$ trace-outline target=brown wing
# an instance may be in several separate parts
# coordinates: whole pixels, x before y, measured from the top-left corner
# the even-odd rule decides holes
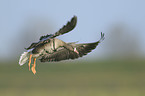
[[[80,54],[75,53],[77,52],[71,51],[63,47],[55,52],[51,54],[47,54],[43,56],[42,57],[40,60],[42,62],[47,62],[45,61],[49,62],[54,61],[58,61],[70,59],[75,59],[81,57],[85,55],[88,55],[86,54],[90,52],[94,49],[95,49],[99,42],[94,42],[96,43],[81,44],[74,44],[76,45],[72,47],[76,47],[76,49],[79,53]]]
[[[41,36],[39,40],[40,40],[40,41],[36,43],[33,43],[27,48],[24,49],[28,50],[35,47],[40,44],[44,42],[45,40],[49,40],[51,38],[55,38],[57,36],[62,35],[74,29],[76,25],[77,21],[77,17],[75,16],[70,20],[72,21],[70,21],[65,25],[58,31],[54,34],[44,35],[46,36]]]
[[[72,52],[63,47],[61,47],[63,48],[51,54],[47,54],[43,56],[42,57],[40,60],[42,62],[48,62],[59,61],[69,59],[71,59],[71,57],[79,57],[77,55],[77,53]],[[72,59],[73,59],[74,58],[72,58]]]
[[[75,59],[81,57],[85,55],[88,55],[86,54],[90,52],[94,49],[95,49],[98,44],[103,40],[104,40],[104,34],[101,33],[101,39],[99,41],[92,43],[77,44],[75,44],[67,43],[70,44],[73,48],[77,48],[76,49],[79,53],[80,54],[75,53],[77,52],[71,51],[63,47],[61,47],[53,53],[51,54],[46,54],[43,56],[42,57],[40,60],[42,62],[49,62],[58,61],[70,59]]]
[[[45,39],[49,37],[51,38],[54,38],[60,35],[62,35],[74,29],[77,23],[77,17],[75,16],[70,20],[72,21],[70,21],[65,25],[58,31],[54,34],[47,35],[43,36],[40,37],[40,41],[41,40]]]

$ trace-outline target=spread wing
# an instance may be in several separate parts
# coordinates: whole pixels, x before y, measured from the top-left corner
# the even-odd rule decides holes
[[[92,43],[77,44],[71,43],[67,43],[70,44],[73,48],[77,48],[75,49],[77,50],[79,54],[75,53],[77,52],[71,51],[63,47],[61,47],[53,53],[51,54],[47,54],[43,56],[42,57],[40,60],[42,62],[49,62],[58,61],[70,59],[75,59],[83,56],[86,55],[94,49],[95,49],[98,44],[103,40],[104,40],[104,34],[101,33],[101,39],[99,41]]]
[[[59,61],[69,59],[73,59],[73,57],[78,57],[77,53],[75,53],[71,51],[70,51],[67,49],[63,47],[62,47],[55,52],[51,54],[47,54],[43,56],[42,57],[40,60],[42,62],[48,62]]]
[[[77,23],[77,17],[75,16],[70,20],[72,21],[70,21],[65,25],[58,31],[54,34],[47,35],[43,36],[40,37],[40,41],[41,40],[45,39],[49,37],[51,38],[54,38],[60,35],[62,35],[74,29]]]
[[[41,36],[39,40],[39,42],[33,43],[27,48],[24,49],[28,50],[35,47],[40,44],[44,42],[45,40],[49,40],[51,38],[55,38],[57,36],[62,35],[74,29],[77,23],[77,17],[75,16],[70,20],[72,21],[70,21],[65,25],[58,31],[54,34],[49,34],[48,36],[48,34],[44,36]]]

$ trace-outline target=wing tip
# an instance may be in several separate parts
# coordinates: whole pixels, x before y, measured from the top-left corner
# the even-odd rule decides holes
[[[76,26],[77,22],[77,17],[78,16],[74,15],[71,20],[70,22],[72,23],[74,27]]]
[[[73,19],[77,20],[77,16],[75,14],[72,19]]]
[[[102,31],[101,33],[101,37],[99,41],[100,42],[102,42],[105,38],[104,34],[105,35]]]

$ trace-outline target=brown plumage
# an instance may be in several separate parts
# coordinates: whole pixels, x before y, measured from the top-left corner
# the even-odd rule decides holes
[[[28,51],[22,54],[19,61],[19,64],[22,65],[29,59],[29,64],[28,62],[29,69],[30,71],[31,62],[31,58],[34,58],[34,63],[31,69],[34,74],[36,73],[35,67],[36,65],[36,58],[40,58],[40,61],[43,62],[49,62],[65,60],[70,59],[75,59],[83,56],[90,52],[94,49],[95,49],[98,44],[103,40],[104,40],[104,35],[101,31],[101,37],[99,41],[92,43],[88,43],[76,44],[75,42],[71,43],[66,43],[60,39],[54,38],[60,35],[62,35],[68,32],[69,32],[75,28],[77,22],[77,18],[75,15],[71,20],[70,22],[69,22],[65,25],[58,31],[54,34],[47,35],[43,36],[41,36],[38,42],[34,43],[32,43],[28,48],[24,48]]]
[[[101,33],[101,39],[99,41],[92,43],[74,44],[76,43],[67,43],[67,45],[72,46],[73,50],[75,47],[78,52],[79,53],[77,53],[73,51],[70,51],[70,50],[64,47],[59,47],[55,52],[54,50],[53,54],[47,54],[43,56],[42,57],[40,60],[42,62],[49,62],[58,61],[70,59],[76,59],[85,55],[88,55],[86,54],[92,51],[92,50],[96,48],[96,47],[104,38],[104,34]]]

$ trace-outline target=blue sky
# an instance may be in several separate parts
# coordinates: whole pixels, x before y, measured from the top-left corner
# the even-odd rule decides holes
[[[29,22],[30,18],[39,18],[44,19],[49,22],[50,20],[50,26],[53,26],[52,31],[53,32],[48,32],[49,33],[53,33],[57,31],[60,28],[75,15],[78,17],[78,22],[76,27],[73,31],[68,34],[58,37],[61,39],[65,41],[78,41],[82,43],[83,42],[93,42],[100,39],[100,32],[104,32],[105,34],[106,39],[104,40],[107,40],[108,36],[107,38],[109,28],[113,26],[117,23],[121,23],[125,24],[133,30],[131,34],[138,34],[141,47],[142,51],[145,53],[144,49],[145,47],[145,26],[145,11],[144,13],[145,5],[145,1],[143,0],[0,0],[0,33],[1,31],[0,39],[0,43],[2,44],[0,48],[0,54],[1,58],[7,58],[13,56],[13,53],[18,51],[13,49],[16,47],[19,49],[19,46],[14,46],[12,45],[17,41],[22,41],[20,40],[22,39],[18,38],[22,33],[23,35],[22,31],[20,31],[23,26]],[[103,46],[106,44],[102,42],[94,52],[88,56],[88,58],[94,56],[100,57],[103,52],[104,52]],[[48,33],[47,32],[40,32],[42,33],[37,33],[38,36],[47,34]],[[28,45],[26,46],[20,46],[22,47],[27,47]],[[37,40],[39,39],[38,37]]]

